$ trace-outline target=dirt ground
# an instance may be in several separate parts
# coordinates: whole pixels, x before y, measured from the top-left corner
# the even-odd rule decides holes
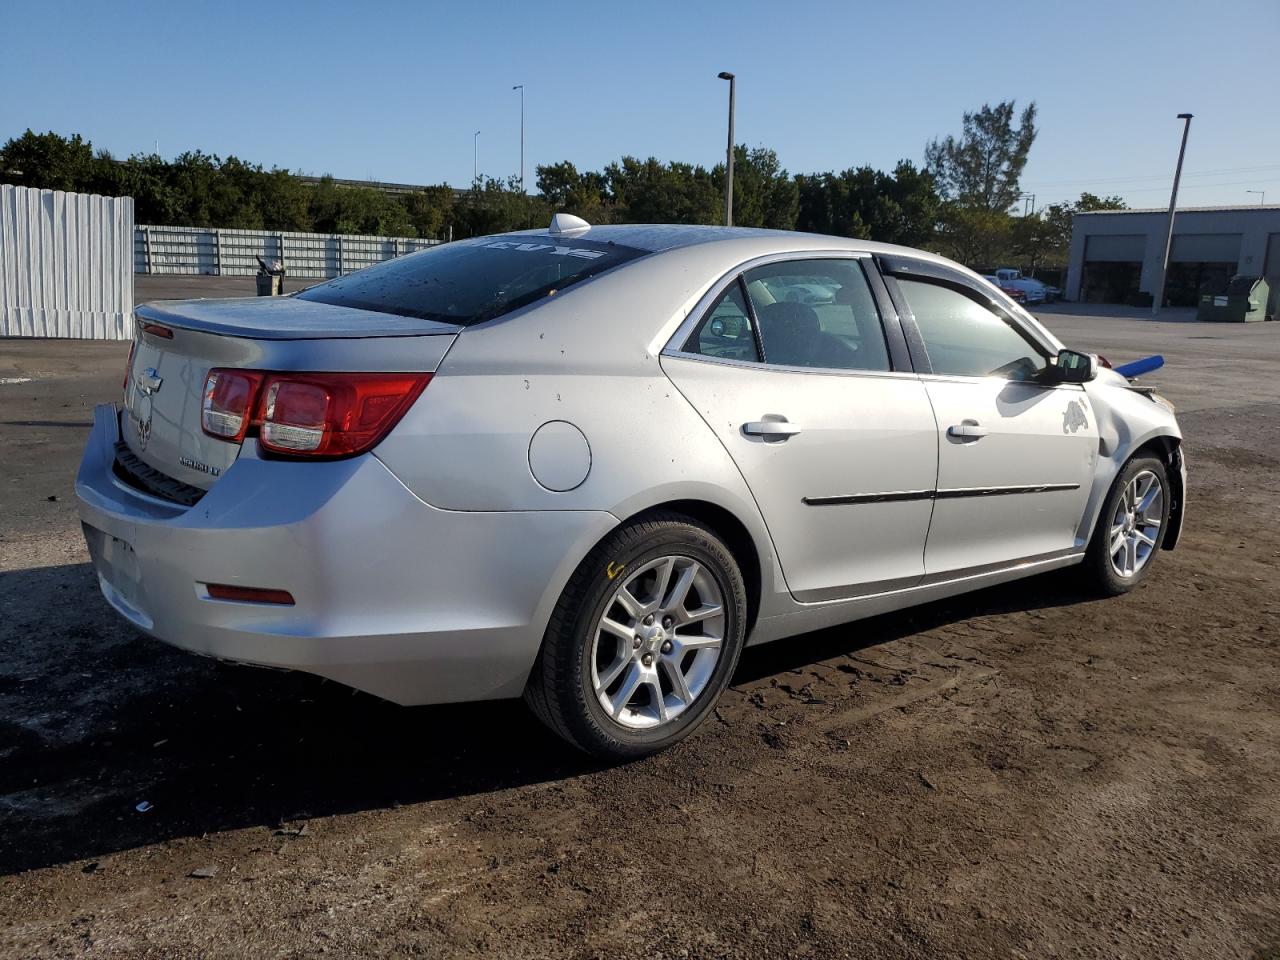
[[[1043,316],[1065,341],[1121,361],[1160,351],[1171,361],[1153,380],[1178,404],[1192,474],[1188,528],[1178,551],[1161,554],[1153,581],[1123,599],[1090,600],[1060,573],[749,650],[711,725],[665,755],[613,768],[589,763],[544,732],[518,702],[404,710],[304,676],[217,665],[137,635],[100,599],[75,519],[72,484],[92,405],[118,395],[124,346],[0,340],[0,955],[7,957],[399,956],[602,957],[1235,957],[1274,960],[1280,947],[1280,323],[1242,327],[1099,318],[1064,309]]]

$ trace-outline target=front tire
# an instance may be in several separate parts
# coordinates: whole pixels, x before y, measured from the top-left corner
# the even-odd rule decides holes
[[[1147,578],[1163,543],[1172,501],[1170,485],[1165,464],[1154,456],[1138,456],[1128,462],[1118,475],[1103,505],[1086,555],[1083,571],[1089,584],[1105,596],[1116,596],[1132,590]]]
[[[582,750],[608,759],[630,759],[661,750],[684,738],[701,724],[729,682],[743,646],[746,618],[746,591],[740,568],[721,540],[701,523],[685,515],[665,513],[624,524],[593,549],[570,579],[550,619],[542,647],[525,691],[526,702],[548,727]]]

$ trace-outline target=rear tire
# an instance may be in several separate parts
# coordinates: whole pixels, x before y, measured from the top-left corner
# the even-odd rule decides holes
[[[719,537],[696,520],[676,513],[661,513],[622,525],[591,551],[570,578],[551,617],[524,695],[535,715],[560,736],[586,752],[607,759],[636,758],[669,747],[691,733],[704,721],[732,676],[743,645],[747,610],[745,585],[738,565]]]
[[[1165,464],[1154,456],[1141,455],[1129,461],[1116,478],[1100,512],[1082,569],[1086,585],[1105,596],[1116,596],[1132,590],[1148,577],[1163,543],[1168,524],[1171,502],[1171,490]]]

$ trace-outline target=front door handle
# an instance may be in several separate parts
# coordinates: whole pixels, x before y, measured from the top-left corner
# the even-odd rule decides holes
[[[761,437],[768,442],[778,442],[800,433],[802,429],[799,425],[789,422],[785,418],[778,415],[766,415],[770,418],[759,421],[743,423],[742,431],[745,435]]]
[[[966,440],[976,440],[988,435],[989,430],[979,424],[977,420],[967,419],[958,424],[948,427],[947,432],[949,437]]]

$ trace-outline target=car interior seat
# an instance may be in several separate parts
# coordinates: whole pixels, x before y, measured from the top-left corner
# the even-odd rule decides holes
[[[817,312],[809,305],[791,301],[779,301],[763,307],[757,312],[767,361],[781,365],[842,368],[856,366],[856,351],[834,335],[822,331]]]

